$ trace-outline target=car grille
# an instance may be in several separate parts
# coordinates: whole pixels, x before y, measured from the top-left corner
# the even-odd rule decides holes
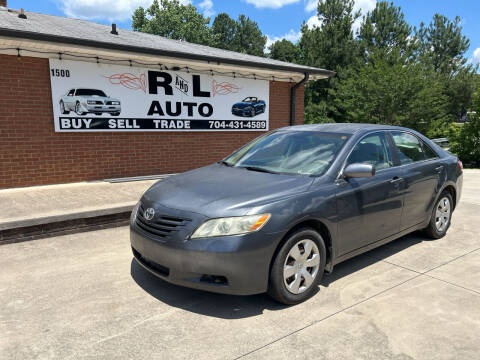
[[[103,102],[101,101],[97,101],[99,100],[95,101],[95,105],[103,105]]]
[[[181,227],[191,220],[167,215],[155,215],[154,219],[150,220],[146,220],[144,217],[144,212],[145,210],[143,206],[140,206],[137,214],[136,221],[136,225],[144,231],[157,237],[162,238],[166,238],[179,230],[179,227]]]

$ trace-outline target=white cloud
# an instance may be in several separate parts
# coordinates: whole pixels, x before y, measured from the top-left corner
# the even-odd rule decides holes
[[[214,15],[215,13],[215,12],[213,8],[213,4],[212,0],[204,0],[197,6],[203,11],[203,15],[206,17],[210,17]]]
[[[473,54],[472,59],[472,63],[475,64],[480,64],[480,47],[476,49]]]
[[[301,32],[296,32],[292,29],[290,29],[290,31],[282,36],[272,36],[274,37],[267,35],[266,51],[274,42],[284,39],[288,40],[294,43],[295,43],[299,40],[301,36]]]
[[[376,5],[376,0],[355,0],[355,2],[353,10],[354,12],[359,11],[360,11],[361,15],[361,17],[356,20],[352,26],[353,32],[355,35],[360,28],[362,20],[362,16],[363,16],[367,14],[367,12],[374,10]]]
[[[273,8],[275,9],[283,7],[283,6],[299,2],[301,0],[244,0],[248,3],[253,5],[257,8]]]
[[[315,27],[321,27],[322,23],[322,22],[318,17],[317,15],[313,15],[308,19],[306,23],[309,29],[311,29]]]
[[[319,0],[306,0],[305,11],[310,12],[316,11],[317,9]]]
[[[111,21],[124,21],[131,18],[134,10],[139,6],[148,7],[152,2],[152,0],[59,0],[60,7],[67,16],[82,19],[103,19]],[[189,0],[179,0],[183,4],[188,4],[192,2]]]

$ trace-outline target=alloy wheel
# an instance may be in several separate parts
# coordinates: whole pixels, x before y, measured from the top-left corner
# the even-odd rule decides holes
[[[451,206],[450,201],[447,197],[443,197],[438,203],[435,215],[435,223],[437,231],[441,232],[445,231],[449,223],[451,214]]]
[[[284,283],[288,291],[294,294],[299,294],[309,289],[318,273],[320,262],[320,256],[318,248],[315,242],[309,239],[305,239],[296,243],[290,250],[285,260],[283,273]]]

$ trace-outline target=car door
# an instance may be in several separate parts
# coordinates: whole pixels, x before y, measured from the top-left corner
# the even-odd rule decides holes
[[[400,226],[401,230],[405,230],[425,221],[430,216],[431,210],[441,183],[440,179],[446,170],[441,160],[435,152],[419,138],[412,133],[404,131],[392,131],[391,134],[394,145],[394,150],[401,166],[402,172],[401,176],[404,180],[404,207]]]
[[[400,176],[401,170],[394,166],[391,154],[391,144],[385,132],[381,131],[366,135],[356,144],[346,161],[345,166],[352,163],[365,163],[373,165],[376,170],[376,174],[370,178],[337,179],[336,199],[338,219],[338,232],[339,240],[338,251],[340,256],[399,232],[402,209],[402,180]]]

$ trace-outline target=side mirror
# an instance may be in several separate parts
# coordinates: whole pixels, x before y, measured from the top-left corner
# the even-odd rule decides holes
[[[358,163],[355,163],[347,165],[343,172],[344,177],[347,178],[369,178],[374,176],[375,174],[375,168],[370,164]]]

